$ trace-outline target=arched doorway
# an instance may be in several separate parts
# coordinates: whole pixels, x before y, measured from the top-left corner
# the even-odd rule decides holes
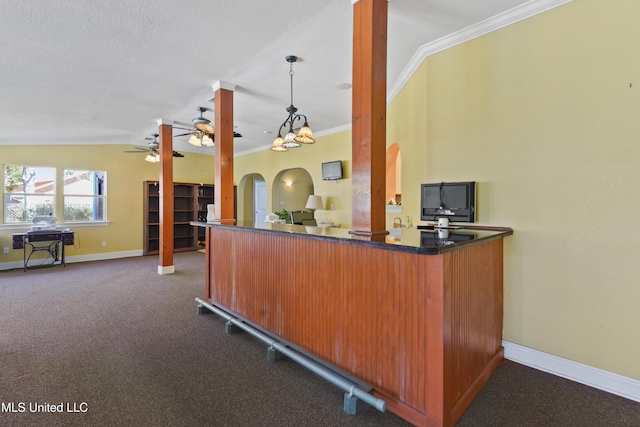
[[[309,195],[314,194],[314,185],[311,176],[308,171],[302,168],[294,168],[281,171],[276,176],[272,184],[272,212],[281,212],[285,210],[288,212],[300,210],[304,210]]]
[[[241,179],[238,188],[237,198],[238,214],[238,221],[257,223],[263,221],[268,211],[267,200],[267,187],[264,177],[260,174],[255,173],[246,175]]]

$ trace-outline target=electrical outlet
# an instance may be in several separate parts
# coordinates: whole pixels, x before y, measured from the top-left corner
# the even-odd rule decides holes
[[[102,247],[106,247],[107,245],[106,241],[102,241]]]
[[[9,254],[9,247],[4,247],[3,253],[5,254]]]

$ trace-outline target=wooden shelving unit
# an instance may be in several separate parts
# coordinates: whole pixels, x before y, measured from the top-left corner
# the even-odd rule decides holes
[[[174,183],[174,252],[196,250],[204,247],[205,235],[201,227],[194,227],[189,223],[193,221],[206,221],[207,209],[207,204],[214,202],[214,186],[188,183]],[[144,210],[143,255],[150,255],[158,254],[160,242],[159,205],[159,186],[157,181],[144,181]]]
[[[207,204],[214,204],[214,186],[212,185],[197,186],[197,220],[201,222],[206,222],[207,218]],[[196,229],[197,237],[197,249],[202,249],[205,247],[206,235],[206,229],[203,227],[193,227]]]

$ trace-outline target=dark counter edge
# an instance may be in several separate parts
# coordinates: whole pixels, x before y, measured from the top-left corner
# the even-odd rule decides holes
[[[342,244],[348,244],[402,252],[426,255],[435,255],[453,251],[466,247],[484,243],[496,239],[505,237],[513,234],[513,230],[507,227],[485,226],[465,226],[463,230],[492,232],[491,234],[468,241],[460,242],[444,246],[424,246],[406,245],[395,243],[379,242],[355,238],[350,236],[329,236],[306,233],[304,225],[278,224],[282,227],[286,227],[286,229],[273,229],[242,225],[190,221],[191,226],[208,227],[216,227],[270,234],[287,234],[302,238],[312,239],[335,242]]]

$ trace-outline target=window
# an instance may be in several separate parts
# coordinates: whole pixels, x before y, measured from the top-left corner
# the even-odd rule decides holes
[[[64,169],[64,188],[63,192],[64,196],[64,221],[102,221],[106,220],[106,172],[99,171]]]
[[[37,215],[49,215],[55,213],[55,168],[18,165],[4,165],[4,223],[12,223],[31,222],[33,217]]]

